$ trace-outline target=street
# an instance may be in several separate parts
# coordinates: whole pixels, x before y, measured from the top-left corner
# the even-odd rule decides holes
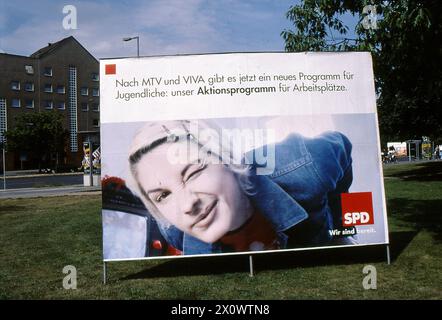
[[[8,172],[6,178],[6,191],[3,187],[3,177],[0,178],[0,199],[15,198],[26,198],[69,195],[76,195],[93,192],[95,193],[100,192],[101,188],[99,186],[91,187],[87,187],[83,186],[83,173],[53,174],[37,174],[34,172],[19,171],[15,172]]]
[[[76,186],[48,187],[32,188],[12,189],[0,190],[0,199],[8,199],[25,198],[48,197],[56,196],[73,195],[95,194],[99,194],[101,191],[100,187],[85,187],[82,185],[74,185]]]
[[[83,184],[83,173],[76,173],[74,174],[35,174],[31,175],[9,176],[6,177],[6,189],[33,188],[62,186],[81,185]],[[3,189],[3,177],[1,177],[0,182],[0,189]]]

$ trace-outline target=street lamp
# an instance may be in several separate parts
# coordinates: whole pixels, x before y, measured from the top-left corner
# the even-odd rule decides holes
[[[139,36],[134,36],[136,37],[129,37],[123,38],[123,41],[130,41],[134,39],[138,40],[137,41],[137,57],[139,57]]]

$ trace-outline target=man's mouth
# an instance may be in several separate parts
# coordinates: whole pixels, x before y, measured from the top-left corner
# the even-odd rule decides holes
[[[211,224],[214,214],[214,209],[218,202],[219,201],[215,200],[207,206],[202,214],[199,215],[196,220],[192,225],[191,228],[204,228]]]

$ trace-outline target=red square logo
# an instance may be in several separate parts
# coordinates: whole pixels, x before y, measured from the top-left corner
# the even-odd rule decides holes
[[[342,211],[343,225],[344,227],[360,225],[365,225],[374,224],[374,220],[372,198],[372,192],[358,192],[356,193],[341,193],[341,199]]]
[[[106,64],[105,67],[105,74],[107,75],[116,74],[116,64]]]

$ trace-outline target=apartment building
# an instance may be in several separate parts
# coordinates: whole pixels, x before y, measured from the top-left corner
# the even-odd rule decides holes
[[[64,126],[69,132],[69,142],[66,146],[62,161],[65,166],[80,166],[83,155],[82,145],[84,141],[91,141],[96,148],[99,144],[100,114],[99,69],[99,63],[74,37],[70,36],[55,43],[51,43],[28,56],[23,56],[5,53],[0,53],[0,139],[2,139],[5,131],[14,127],[15,117],[21,113],[32,112],[57,112],[63,115]],[[35,168],[35,160],[23,152],[7,152],[6,163],[6,170],[30,169]]]

